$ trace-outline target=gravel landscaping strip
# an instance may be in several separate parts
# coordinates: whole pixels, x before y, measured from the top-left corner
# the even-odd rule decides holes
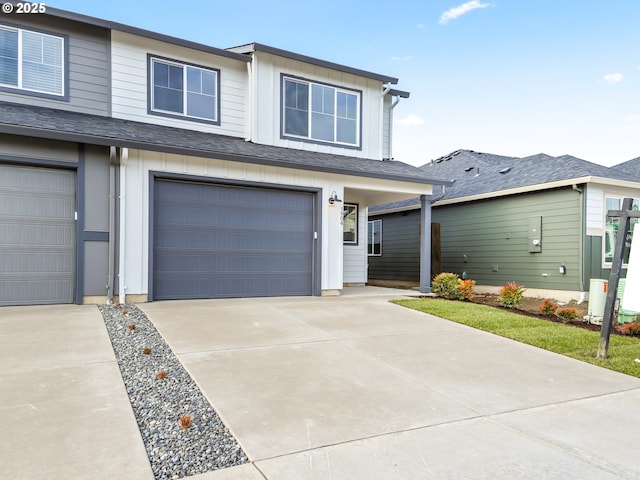
[[[111,305],[100,305],[99,309],[104,319],[115,353],[124,383],[142,436],[153,472],[157,480],[176,479],[209,471],[247,463],[248,458],[198,387],[144,313],[134,305],[115,306]]]

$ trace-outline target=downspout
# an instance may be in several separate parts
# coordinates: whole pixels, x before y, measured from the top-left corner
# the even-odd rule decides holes
[[[124,304],[126,299],[125,294],[126,289],[125,276],[125,262],[126,242],[125,231],[126,209],[126,164],[128,157],[128,148],[122,147],[120,154],[120,188],[119,197],[120,201],[119,206],[119,266],[118,270],[119,286],[119,303]]]
[[[445,197],[446,191],[446,187],[445,185],[441,185],[442,189],[441,193],[437,196],[430,199],[431,203],[432,204],[440,200]]]
[[[108,275],[106,288],[107,290],[107,304],[113,304],[114,278],[115,238],[115,201],[115,168],[118,161],[117,158],[117,149],[115,146],[111,146],[109,155],[110,159],[109,166],[109,214],[108,237]]]
[[[391,105],[389,113],[389,157],[393,157],[393,112],[394,108],[398,105],[400,101],[400,97],[398,95],[394,100]]]
[[[584,248],[584,239],[585,235],[584,228],[585,209],[586,207],[581,200],[580,205],[582,212],[580,219],[580,240],[578,243],[579,252],[578,253],[580,261],[579,262],[579,273],[578,271],[580,295],[577,303],[581,304],[585,302],[587,298],[587,292],[585,288],[584,275],[584,260],[583,256]],[[572,184],[572,190],[575,191],[582,197],[583,189],[578,188],[577,184]]]
[[[384,120],[385,112],[384,105],[385,97],[391,89],[390,87],[386,86],[381,94],[380,114],[379,129],[379,152],[378,159],[384,159],[385,155],[384,154]],[[391,156],[389,151],[389,157]]]
[[[250,142],[253,140],[253,133],[254,111],[254,88],[253,73],[252,62],[247,62],[248,84],[248,89],[249,93],[247,101],[246,126],[246,130],[245,141]]]

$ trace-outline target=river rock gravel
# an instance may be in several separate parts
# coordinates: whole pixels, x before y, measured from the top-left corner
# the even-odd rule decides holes
[[[100,305],[99,309],[103,317],[146,450],[156,480],[176,479],[249,462],[248,458],[201,391],[142,310],[133,305]],[[184,420],[189,428],[181,428],[180,421],[183,416],[190,416]]]

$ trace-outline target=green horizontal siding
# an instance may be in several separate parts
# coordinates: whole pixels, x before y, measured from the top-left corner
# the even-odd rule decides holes
[[[441,224],[442,259],[442,271],[458,273],[474,280],[480,285],[501,286],[511,280],[530,288],[566,290],[579,290],[580,286],[581,202],[581,195],[567,188],[447,206],[434,206],[432,212],[433,221]],[[529,254],[529,221],[530,217],[542,217],[542,252]],[[563,275],[558,271],[561,264],[566,264],[567,273]],[[497,271],[492,271],[497,264]]]

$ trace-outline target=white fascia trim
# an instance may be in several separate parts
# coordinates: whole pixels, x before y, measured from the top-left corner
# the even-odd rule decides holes
[[[470,196],[438,201],[433,206],[447,205],[472,201],[486,199],[501,197],[518,194],[538,191],[583,184],[597,184],[640,189],[640,183],[636,182],[600,177],[590,176],[581,177],[542,184],[538,184],[495,192],[491,192]]]

